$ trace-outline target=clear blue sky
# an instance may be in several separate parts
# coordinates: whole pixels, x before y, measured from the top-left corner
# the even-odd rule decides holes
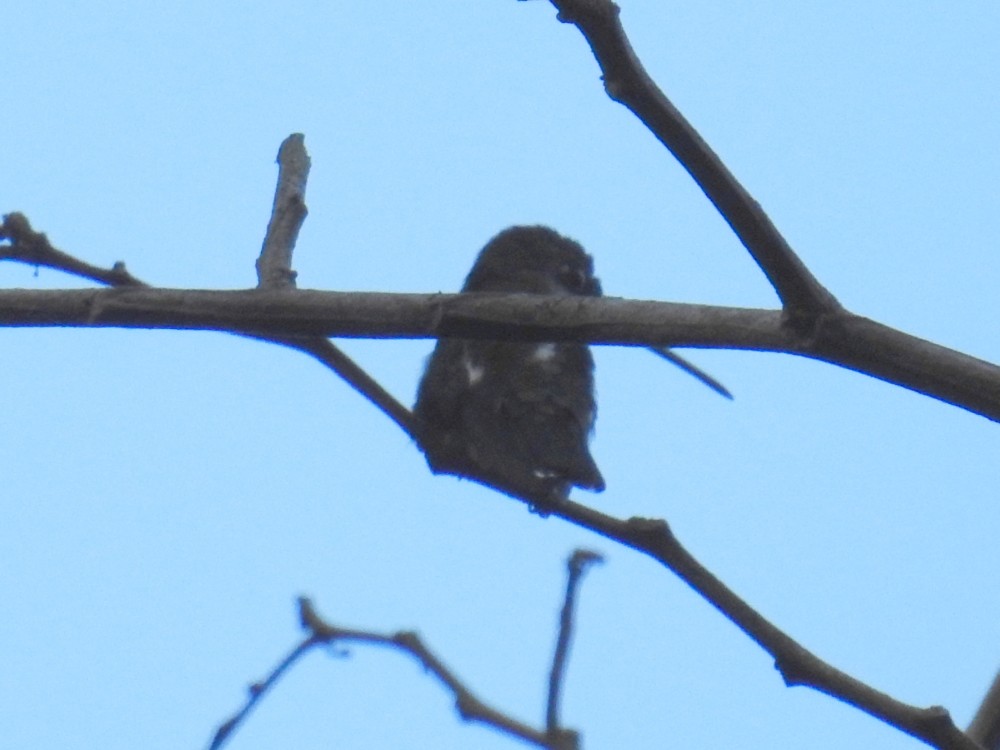
[[[0,745],[11,748],[199,748],[297,637],[293,597],[305,592],[331,621],[379,630],[415,628],[484,699],[537,724],[568,553],[583,544],[609,558],[586,579],[563,714],[589,747],[916,748],[917,742],[815,692],[785,688],[766,655],[680,582],[647,560],[466,482],[431,476],[420,454],[387,419],[305,355],[219,334],[133,331],[3,330],[0,376]],[[5,7],[0,211],[21,210],[60,247],[101,265],[123,259],[139,278],[168,287],[247,288],[272,201],[277,146],[289,132],[303,131],[313,161],[308,218],[294,259],[302,288],[423,292],[456,290],[481,245],[510,223],[543,222],[583,242],[609,295],[773,308],[776,298],[752,261],[684,172],[628,112],[605,97],[589,48],[546,2],[59,3],[35,0]],[[665,516],[688,548],[763,613],[825,659],[905,701],[948,706],[964,726],[1000,664],[1000,512],[996,474],[1000,429],[981,417],[829,365],[769,353],[688,352],[736,393],[732,404],[641,350],[597,350],[600,414],[593,448],[609,490],[583,498],[611,514]],[[760,202],[820,279],[852,310],[979,357],[1000,362],[1000,256],[997,252],[1000,4],[992,3],[674,3],[622,0],[622,19],[649,70]],[[235,739],[234,748],[516,748],[514,741],[457,721],[446,694],[405,657],[358,648],[349,660],[313,656],[288,678]],[[431,342],[346,342],[343,346],[408,403]],[[3,287],[79,286],[55,272],[0,265]]]

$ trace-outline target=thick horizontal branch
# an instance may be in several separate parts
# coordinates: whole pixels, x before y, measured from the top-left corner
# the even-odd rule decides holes
[[[443,336],[537,340],[577,340],[600,344],[645,346],[663,344],[787,351],[795,347],[794,337],[781,329],[781,312],[611,298],[550,297],[522,294],[403,294],[352,292],[261,290],[217,290],[141,289],[50,290],[0,290],[0,327],[81,327],[158,328],[358,338],[433,338]]]
[[[844,314],[829,318],[806,355],[848,368],[967,409],[1000,422],[1000,367],[899,331],[862,316]]]
[[[785,352],[827,361],[920,392],[1000,422],[1000,368],[847,312],[829,315],[807,336],[798,335],[779,311],[605,298],[492,295],[352,293],[302,290],[246,290],[230,291],[123,288],[92,290],[0,290],[0,327],[106,327],[214,330],[246,334],[381,338],[426,338],[448,336],[526,340],[573,340],[601,344],[635,346],[667,345]]]

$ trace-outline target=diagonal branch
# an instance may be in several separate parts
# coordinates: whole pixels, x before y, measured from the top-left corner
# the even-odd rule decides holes
[[[957,727],[946,710],[939,706],[920,708],[911,706],[875,689],[828,664],[799,644],[756,611],[697,561],[676,539],[665,521],[639,518],[621,520],[571,501],[566,501],[548,510],[554,515],[647,555],[668,568],[742,630],[776,660],[775,664],[788,686],[802,685],[810,687],[853,706],[940,750],[982,750],[981,746]]]
[[[43,266],[112,287],[149,288],[147,284],[136,278],[127,271],[123,262],[116,262],[111,269],[104,269],[81,260],[53,247],[45,234],[34,231],[27,218],[22,213],[13,212],[3,216],[3,221],[0,225],[0,240],[5,240],[10,244],[0,245],[0,260],[9,260],[35,266]]]
[[[259,702],[299,660],[315,647],[322,644],[323,640],[314,635],[309,635],[286,655],[270,674],[262,681],[254,683],[249,687],[247,700],[243,707],[234,715],[221,724],[217,729],[209,745],[209,750],[218,750],[223,747],[232,735],[247,718]]]
[[[602,71],[605,88],[609,97],[630,109],[680,162],[729,224],[767,277],[781,300],[787,315],[802,330],[809,330],[820,315],[839,311],[839,303],[808,270],[761,208],[647,73],[633,50],[619,19],[619,7],[610,0],[551,0],[561,21],[575,25],[587,40]]]
[[[412,412],[400,402],[341,349],[327,339],[320,336],[251,336],[260,340],[281,344],[308,354],[333,371],[387,416],[405,433],[412,438],[414,429]]]

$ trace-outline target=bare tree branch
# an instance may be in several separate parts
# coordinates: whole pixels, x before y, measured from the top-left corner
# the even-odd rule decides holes
[[[295,288],[296,272],[291,269],[291,261],[299,231],[308,213],[304,198],[311,163],[304,145],[304,135],[296,133],[287,137],[279,149],[277,160],[279,171],[272,211],[259,258],[256,263],[259,290],[287,290]],[[276,343],[305,352],[335,372],[353,388],[394,421],[404,432],[413,438],[413,418],[409,410],[397,400],[335,344],[320,335],[264,336],[251,334],[255,338]]]
[[[936,397],[956,403],[950,396],[968,387],[967,379],[996,368],[989,364],[968,362],[968,371],[946,375],[938,368],[932,377],[923,367],[939,353],[934,345],[917,341],[846,311],[807,269],[760,207],[650,78],[636,56],[619,20],[619,7],[609,0],[552,0],[561,21],[576,25],[588,42],[600,66],[608,96],[629,108],[685,167],[742,241],[781,298],[788,325],[809,339],[808,354],[927,393],[922,386],[930,384]],[[1000,680],[993,686],[967,735],[957,728],[944,708],[919,709],[900,702],[835,669],[797,644],[737,597],[683,549],[665,522],[636,519],[624,522],[569,502],[551,512],[645,553],[671,569],[775,657],[776,665],[788,685],[805,684],[857,707],[938,748],[977,748],[977,741],[996,741]],[[987,388],[990,401],[1000,396],[1000,385],[991,375],[978,386]],[[876,351],[878,364],[869,358]]]
[[[620,8],[609,0],[550,0],[558,11],[559,20],[576,26],[587,40],[602,71],[605,88],[609,97],[630,109],[680,162],[729,224],[772,284],[792,322],[802,331],[808,331],[819,316],[839,311],[840,306],[834,296],[819,283],[794,252],[758,204],[648,75],[632,48],[619,19]]]
[[[399,401],[337,346],[327,339],[319,336],[295,337],[267,336],[252,336],[261,340],[281,344],[308,354],[335,372],[353,388],[392,420],[408,437],[414,438],[413,413]]]
[[[941,750],[983,750],[978,743],[955,726],[947,710],[939,706],[920,708],[903,703],[873,688],[828,664],[803,647],[766,619],[727,587],[683,548],[665,521],[639,518],[620,520],[570,500],[549,509],[552,514],[641,552],[658,561],[677,575],[775,658],[775,665],[788,686],[804,685],[849,704]]]
[[[300,622],[308,635],[285,656],[268,676],[250,686],[246,703],[233,716],[222,723],[213,735],[209,750],[219,750],[248,717],[254,708],[265,695],[294,664],[309,651],[318,646],[340,646],[354,644],[382,646],[398,650],[414,657],[426,671],[434,675],[455,697],[456,709],[463,720],[481,723],[546,750],[578,750],[577,732],[562,729],[555,732],[543,732],[505,714],[483,702],[426,646],[416,633],[404,631],[391,634],[344,628],[330,624],[320,617],[308,598],[300,597],[298,601]]]
[[[257,264],[260,288],[286,289],[294,287],[295,272],[290,268],[294,242],[307,213],[303,197],[309,162],[301,135],[293,133],[279,148],[279,176],[272,215]],[[119,261],[110,269],[103,269],[78,259],[52,246],[45,234],[34,231],[26,217],[18,212],[5,215],[0,226],[0,240],[7,240],[9,244],[0,245],[0,259],[47,267],[113,287],[152,290],[157,289],[130,274]],[[242,331],[237,328],[215,328],[220,330],[271,343],[275,343],[307,353],[332,370],[395,422],[409,437],[413,435],[412,414],[347,355],[323,336],[295,334],[287,335]],[[4,315],[0,312],[0,327]]]
[[[277,336],[270,331],[303,328],[307,337],[319,326],[345,322],[327,311],[340,305],[349,317],[347,333],[399,334],[392,326],[392,314],[402,313],[399,323],[426,334],[492,338],[566,339],[629,344],[696,343],[706,329],[725,338],[729,346],[783,350],[826,359],[936,394],[954,391],[967,409],[979,397],[985,415],[997,419],[999,369],[845,313],[816,330],[810,339],[797,335],[782,324],[779,313],[609,300],[532,299],[529,295],[339,295],[332,293],[276,291],[203,292],[149,289],[129,274],[124,288],[107,291],[0,292],[0,311],[5,297],[15,297],[27,322],[51,322],[54,309],[70,316],[66,320],[81,325],[204,327],[262,337],[302,349],[302,334]],[[678,544],[663,521],[622,521],[568,501],[542,509],[650,555],[679,575],[773,656],[787,683],[808,685],[855,706],[943,750],[970,750],[978,745],[956,728],[943,708],[921,709],[903,704],[828,665],[789,638],[720,583]],[[2,235],[12,243],[6,257],[40,263],[106,283],[117,277],[54,251],[43,235],[34,234],[25,218],[13,214],[3,224]],[[392,640],[424,660],[447,685],[454,686],[453,676],[417,641],[401,636]],[[474,698],[462,695],[458,703],[463,715],[494,723],[499,720]],[[273,679],[311,645],[307,640],[283,662]],[[568,733],[545,733],[546,741],[568,741]],[[970,396],[969,386],[979,376],[983,380]],[[234,724],[227,722],[219,731],[225,738]],[[665,321],[680,317],[680,326]],[[3,322],[17,321],[16,313]]]
[[[30,235],[30,225],[19,215],[8,216],[0,233],[11,245],[0,247],[0,257],[56,267],[118,288],[109,291],[0,291],[0,327],[37,325],[195,328],[251,335],[305,350],[345,376],[319,344],[310,352],[301,339],[319,340],[326,336],[502,338],[520,340],[567,340],[643,346],[684,345],[782,351],[827,361],[915,390],[1000,421],[1000,368],[846,312],[803,264],[758,205],[643,70],[618,20],[618,7],[608,0],[552,0],[563,21],[575,24],[585,36],[601,67],[608,95],[630,108],[680,161],[738,235],[776,291],[784,307],[781,312],[609,299],[555,299],[516,295],[398,295],[292,291],[291,251],[305,208],[300,196],[306,180],[290,180],[292,199],[287,225],[279,215],[277,194],[272,224],[283,236],[288,258],[267,266],[267,245],[258,266],[263,290],[227,292],[148,289],[132,277],[98,269],[70,257],[53,255],[44,235]],[[621,520],[569,501],[541,509],[646,554],[672,570],[772,656],[787,685],[806,685],[858,708],[941,750],[973,750],[996,742],[996,699],[992,688],[967,735],[957,728],[944,708],[909,706],[834,668],[800,645],[754,610],[701,565],[680,545],[664,521],[641,519]],[[325,625],[304,601],[301,614],[311,633],[271,675],[275,679],[312,644],[351,640],[401,648],[412,654],[453,691],[462,717],[499,726],[506,718],[479,702],[413,634],[379,635]],[[552,747],[550,735],[512,721],[504,730],[543,747]],[[380,404],[383,395],[366,384],[358,388],[406,430],[410,413],[401,405],[394,411]],[[549,726],[557,725],[558,686],[549,706]],[[245,711],[219,729],[227,737]],[[269,678],[255,694],[274,684]]]
[[[308,212],[305,202],[305,191],[311,163],[304,145],[304,136],[298,132],[287,137],[280,146],[277,158],[279,172],[271,215],[260,255],[256,262],[259,289],[294,288],[296,275],[290,264],[299,232]]]
[[[637,346],[687,346],[781,352],[805,356],[849,368],[1000,421],[1000,367],[901,332],[860,316],[845,312],[820,324],[815,337],[801,337],[783,323],[782,313],[775,311],[604,298],[555,299],[536,295],[446,295],[243,290],[225,291],[132,288],[107,290],[0,290],[0,327],[61,326],[216,330],[253,335],[271,340],[304,335],[379,338],[428,338],[454,335],[466,338],[555,341],[584,341],[597,344]]]
[[[221,724],[216,731],[209,745],[209,750],[219,750],[247,718],[257,704],[276,684],[281,677],[312,648],[323,643],[322,639],[311,634],[300,643],[287,655],[280,662],[265,679],[249,686],[247,702],[236,714]]]
[[[561,692],[572,636],[573,622],[576,594],[583,574],[590,565],[603,562],[603,556],[590,550],[576,549],[567,562],[568,573],[566,590],[560,616],[560,626],[550,674],[546,716],[547,733],[551,736],[556,736],[562,731],[558,717],[560,704]]]
[[[47,267],[102,284],[114,287],[148,288],[148,285],[133,276],[127,271],[123,262],[116,262],[111,269],[104,269],[88,263],[55,248],[44,233],[36,232],[24,214],[13,212],[4,216],[0,229],[0,241],[6,240],[8,244],[0,244],[0,260],[9,260],[30,265]]]

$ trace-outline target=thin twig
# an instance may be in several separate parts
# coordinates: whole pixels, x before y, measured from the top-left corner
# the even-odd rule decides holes
[[[414,438],[414,422],[412,412],[399,401],[345,353],[326,338],[313,336],[305,337],[255,337],[261,340],[281,344],[309,354],[335,372],[354,389],[396,423],[410,438]]]
[[[264,696],[291,667],[302,657],[314,647],[324,643],[323,639],[310,635],[290,651],[264,680],[254,683],[249,687],[247,700],[243,707],[233,716],[221,724],[214,734],[209,746],[209,750],[219,750],[247,718],[253,709]]]
[[[103,269],[74,257],[52,246],[45,234],[34,231],[26,217],[17,211],[4,216],[0,229],[0,240],[8,240],[9,244],[0,246],[0,260],[10,260],[30,265],[47,267],[112,287],[148,288],[148,285],[133,276],[127,271],[123,262],[117,262],[109,269]]]
[[[590,565],[604,561],[600,554],[584,549],[576,549],[567,562],[568,573],[564,601],[560,612],[559,629],[550,675],[546,715],[546,723],[547,731],[550,736],[555,736],[562,731],[559,720],[559,708],[566,664],[571,644],[576,593],[583,574]]]

